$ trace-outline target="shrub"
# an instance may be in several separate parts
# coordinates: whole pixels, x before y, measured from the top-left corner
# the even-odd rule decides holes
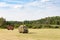
[[[30,24],[26,24],[26,25],[28,28],[32,28],[32,25]]]
[[[59,26],[55,26],[55,28],[59,28]]]
[[[38,27],[36,26],[31,27],[34,29],[35,29]]]

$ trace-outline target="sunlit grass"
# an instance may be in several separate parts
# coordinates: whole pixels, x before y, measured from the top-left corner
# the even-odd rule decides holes
[[[60,40],[60,29],[29,29],[29,33],[27,34],[20,33],[19,34],[18,29],[10,30],[4,29],[0,29],[0,40]]]

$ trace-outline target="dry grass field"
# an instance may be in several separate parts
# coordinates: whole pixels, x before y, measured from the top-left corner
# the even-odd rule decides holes
[[[29,33],[27,34],[20,33],[19,34],[18,29],[10,30],[4,29],[0,29],[0,40],[60,40],[60,29],[29,29]]]

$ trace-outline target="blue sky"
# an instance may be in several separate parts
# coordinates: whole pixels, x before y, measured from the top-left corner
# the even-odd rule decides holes
[[[60,16],[60,0],[0,0],[0,17],[4,17],[6,20],[11,21],[18,21],[31,20],[35,20],[47,17],[54,16]]]

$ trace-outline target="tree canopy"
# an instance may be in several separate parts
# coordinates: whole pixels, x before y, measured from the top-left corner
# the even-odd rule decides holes
[[[0,28],[3,27],[1,28],[6,28],[7,25],[14,25],[15,28],[17,28],[21,25],[23,24],[27,26],[29,27],[27,28],[60,28],[60,16],[52,16],[54,17],[50,17],[42,18],[38,20],[28,21],[30,20],[26,21],[28,20],[22,22],[20,21],[5,21],[7,20],[2,17],[0,19]]]

